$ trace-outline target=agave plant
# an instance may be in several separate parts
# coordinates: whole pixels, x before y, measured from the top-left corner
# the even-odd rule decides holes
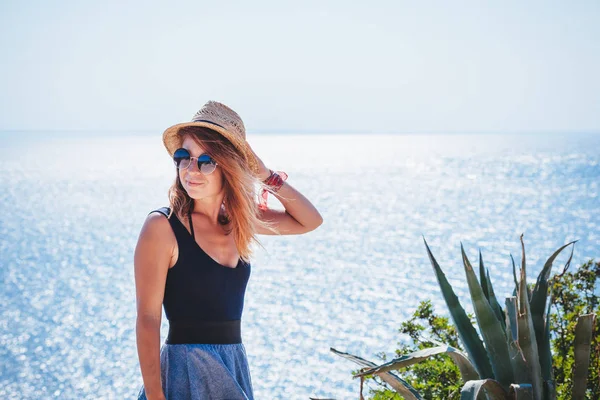
[[[379,366],[359,357],[330,348],[332,352],[357,363],[363,367],[354,377],[363,379],[369,375],[379,376],[388,383],[394,382],[392,387],[406,399],[421,399],[420,394],[405,381],[390,372],[423,361],[436,354],[448,354],[459,368],[464,385],[461,391],[461,399],[522,399],[551,400],[556,398],[550,341],[549,316],[552,299],[550,292],[550,274],[553,262],[560,252],[577,241],[565,244],[553,253],[545,263],[532,290],[527,287],[525,248],[521,234],[522,260],[518,279],[514,259],[512,263],[515,288],[512,296],[506,298],[503,310],[495,295],[488,269],[484,267],[482,256],[479,251],[479,281],[461,243],[462,259],[479,333],[477,332],[442,270],[424,239],[425,246],[448,309],[466,353],[445,344],[431,340],[427,340],[437,346],[407,354]],[[572,399],[585,399],[590,355],[590,345],[595,322],[595,313],[578,316],[574,345],[575,364],[573,370],[573,386]],[[570,264],[573,254],[573,247],[566,265]]]

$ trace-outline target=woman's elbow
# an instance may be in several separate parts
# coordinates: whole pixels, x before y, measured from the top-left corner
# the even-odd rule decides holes
[[[309,225],[307,228],[306,232],[309,232],[314,230],[318,228],[323,223],[323,219],[321,215],[319,213],[316,219],[313,224]]]

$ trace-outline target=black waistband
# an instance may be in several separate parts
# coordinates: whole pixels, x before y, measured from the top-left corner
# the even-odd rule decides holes
[[[204,321],[199,320],[195,321],[169,321],[169,330],[166,344],[195,344],[199,343],[212,344],[227,344],[242,343],[241,336],[241,320],[217,321]]]

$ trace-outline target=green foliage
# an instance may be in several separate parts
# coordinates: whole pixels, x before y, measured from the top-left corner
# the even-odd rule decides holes
[[[573,345],[575,326],[579,315],[593,313],[600,315],[600,263],[590,260],[573,272],[569,272],[565,269],[562,273],[553,277],[551,281],[553,304],[550,320],[551,341],[553,357],[553,368],[557,391],[558,399],[570,399],[572,385]],[[402,377],[414,387],[426,399],[460,399],[460,390],[464,384],[457,366],[448,355],[436,355],[426,362],[415,364],[401,370]],[[431,302],[427,300],[421,302],[409,320],[401,324],[400,332],[410,338],[411,344],[398,343],[399,347],[395,352],[396,357],[429,347],[434,345],[418,340],[423,337],[435,339],[464,351],[459,341],[458,334],[453,324],[446,318],[434,314]],[[594,327],[588,382],[587,399],[600,399],[600,322]],[[367,376],[366,384],[370,380],[374,380],[381,386],[375,389],[370,389],[370,400],[403,399],[400,395],[383,384],[377,377]],[[387,355],[380,353],[378,357],[385,363]],[[468,314],[469,318],[475,323],[474,315]],[[529,283],[532,290],[534,285]]]
[[[388,389],[384,389],[383,391],[377,391],[371,399],[374,400],[403,400],[402,396],[396,392]]]
[[[552,292],[553,300],[553,311],[550,316],[552,340],[553,363],[558,399],[570,399],[572,388],[572,368],[574,360],[573,345],[575,327],[578,315],[592,313],[600,316],[600,263],[590,260],[573,272],[566,272],[555,276]],[[600,323],[596,323],[592,337],[589,373],[586,396],[590,399],[600,399]]]

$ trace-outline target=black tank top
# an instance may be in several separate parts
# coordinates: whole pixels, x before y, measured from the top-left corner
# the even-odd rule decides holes
[[[170,321],[218,321],[241,320],[243,309],[245,292],[252,265],[239,259],[236,269],[222,265],[210,257],[197,243],[174,213],[169,219],[170,207],[164,207],[150,212],[159,212],[167,217],[177,239],[178,251],[178,259],[175,265],[169,269],[167,276],[163,302],[166,318]]]

